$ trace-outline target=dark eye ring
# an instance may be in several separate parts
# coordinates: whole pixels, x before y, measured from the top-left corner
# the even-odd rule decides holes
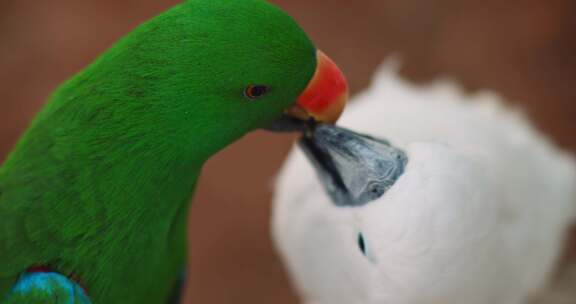
[[[265,85],[250,85],[244,90],[244,94],[247,98],[252,99],[256,99],[263,96],[264,95],[269,91],[269,87]]]

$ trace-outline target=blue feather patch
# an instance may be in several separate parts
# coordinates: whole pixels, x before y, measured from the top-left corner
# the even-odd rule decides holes
[[[22,275],[8,296],[8,300],[13,297],[25,299],[27,295],[31,295],[36,299],[41,295],[45,297],[47,301],[56,297],[60,300],[59,303],[66,304],[90,304],[91,302],[81,287],[66,277],[60,274],[52,272],[48,272],[46,273],[26,273]]]

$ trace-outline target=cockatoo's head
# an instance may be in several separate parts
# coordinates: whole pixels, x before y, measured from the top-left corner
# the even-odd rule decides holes
[[[302,143],[306,156],[299,151],[289,159],[282,174],[276,196],[274,220],[275,237],[295,282],[305,298],[313,303],[409,303],[425,294],[432,298],[441,294],[452,284],[457,284],[464,279],[463,274],[481,270],[471,261],[481,256],[461,254],[462,242],[467,242],[467,246],[483,253],[484,236],[490,231],[491,194],[482,174],[474,165],[446,145],[435,143],[421,143],[408,146],[404,151],[385,141],[333,126],[321,126],[315,130],[312,139],[306,139]],[[462,267],[463,273],[453,272],[453,267]],[[314,166],[304,159],[308,156]],[[480,213],[478,208],[488,208]],[[463,293],[468,292],[463,285]]]

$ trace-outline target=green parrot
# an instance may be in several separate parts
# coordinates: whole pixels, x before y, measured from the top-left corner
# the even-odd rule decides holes
[[[277,7],[260,0],[190,0],[178,5],[136,28],[86,68],[57,89],[0,168],[0,303],[167,303],[186,263],[186,223],[190,200],[203,165],[211,156],[255,129],[298,130],[307,121],[334,122],[343,110],[347,95],[346,80],[336,65],[315,47],[300,27]]]

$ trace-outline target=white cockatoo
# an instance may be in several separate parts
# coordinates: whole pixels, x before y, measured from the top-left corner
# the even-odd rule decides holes
[[[449,81],[440,81],[425,87],[409,84],[397,75],[397,63],[388,60],[378,71],[371,87],[357,97],[341,120],[341,126],[382,140],[349,142],[347,136],[355,137],[354,133],[336,128],[321,129],[317,139],[331,157],[329,164],[322,164],[322,157],[306,148],[316,166],[312,165],[300,148],[294,148],[280,173],[275,193],[273,215],[273,237],[302,301],[311,304],[524,304],[546,287],[561,252],[567,228],[576,216],[576,165],[572,158],[558,149],[543,135],[534,129],[522,114],[505,106],[496,94],[485,92],[468,96],[455,84]],[[360,159],[348,158],[339,145],[352,149]],[[384,160],[374,166],[374,161],[380,154]],[[368,193],[377,193],[372,197],[359,198]],[[363,145],[373,147],[363,152]],[[368,163],[363,163],[363,153]]]

